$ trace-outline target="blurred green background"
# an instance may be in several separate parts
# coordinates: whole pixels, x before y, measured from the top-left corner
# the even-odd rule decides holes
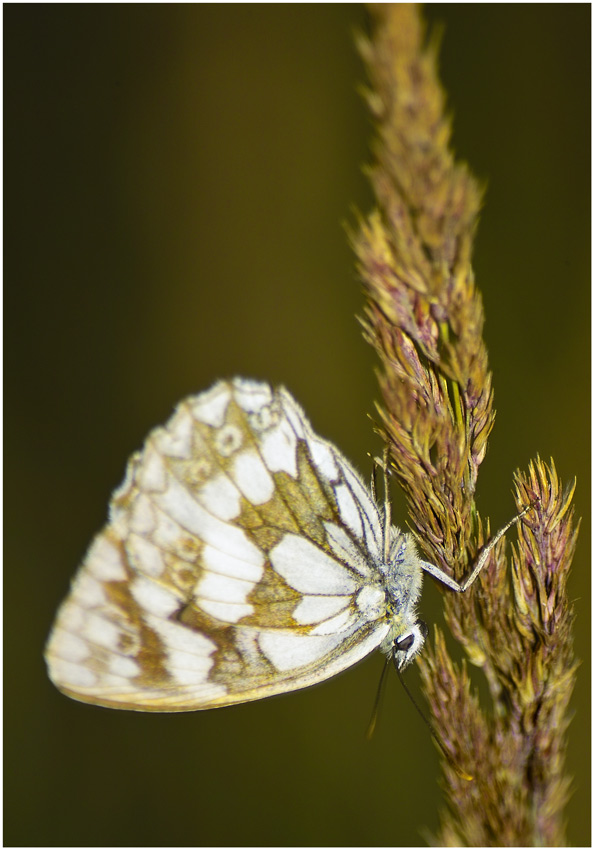
[[[87,707],[62,697],[46,679],[41,650],[57,606],[94,532],[103,524],[109,493],[120,482],[127,457],[183,395],[206,388],[218,377],[240,374],[285,383],[303,404],[318,431],[333,441],[367,474],[367,452],[378,448],[367,417],[377,397],[373,354],[363,341],[355,318],[363,303],[343,228],[355,205],[367,211],[372,200],[360,167],[368,157],[370,127],[357,88],[364,74],[352,45],[352,28],[367,25],[362,6],[14,5],[4,6],[5,354],[5,843],[9,845],[417,845],[439,824],[438,756],[429,735],[397,682],[390,682],[380,726],[370,745],[364,737],[382,663],[379,655],[318,688],[242,706],[181,716],[151,716]],[[455,120],[455,149],[489,185],[475,252],[476,277],[484,295],[498,418],[477,490],[480,509],[497,526],[512,515],[511,474],[537,453],[554,458],[563,481],[578,475],[577,511],[585,517],[569,590],[576,601],[576,649],[583,663],[575,693],[568,759],[575,790],[567,809],[569,841],[590,843],[590,582],[589,578],[590,392],[590,11],[589,5],[428,6],[427,17],[446,23],[441,68]],[[441,619],[439,594],[429,581],[420,607],[425,620]],[[413,668],[407,679],[416,690],[419,675]]]

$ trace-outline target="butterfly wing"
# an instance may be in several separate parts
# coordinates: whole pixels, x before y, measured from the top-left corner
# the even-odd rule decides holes
[[[151,432],[142,451],[131,458],[123,484],[112,495],[109,521],[92,544],[58,614],[45,652],[51,678],[58,688],[75,699],[106,706],[149,711],[197,710],[255,699],[315,684],[354,664],[378,646],[389,630],[378,564],[383,550],[382,527],[378,510],[358,475],[332,445],[318,437],[290,393],[251,381],[234,379],[181,402],[168,424]]]

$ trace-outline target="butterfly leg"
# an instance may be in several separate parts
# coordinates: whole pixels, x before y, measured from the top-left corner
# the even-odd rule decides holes
[[[483,568],[493,549],[509,528],[515,524],[533,507],[535,503],[531,503],[499,530],[484,548],[479,557],[470,575],[461,583],[458,582],[438,567],[422,560],[421,565],[423,570],[428,573],[454,591],[462,593],[466,591],[474,582]]]

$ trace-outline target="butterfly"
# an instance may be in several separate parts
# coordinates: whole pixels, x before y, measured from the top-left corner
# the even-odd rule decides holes
[[[388,502],[382,506],[338,449],[315,433],[300,406],[285,389],[237,377],[182,401],[166,425],[151,431],[142,450],[130,457],[124,481],[111,498],[108,523],[93,541],[57,615],[45,652],[50,678],[61,692],[79,701],[113,708],[165,712],[215,708],[308,687],[342,672],[378,648],[403,669],[422,648],[427,629],[415,612],[425,571],[456,591],[464,591],[474,582],[489,552],[511,523],[491,540],[467,581],[461,584],[419,556],[412,536],[391,525]]]

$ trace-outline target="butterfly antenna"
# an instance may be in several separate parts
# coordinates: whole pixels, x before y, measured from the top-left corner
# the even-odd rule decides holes
[[[387,444],[384,448],[383,461],[384,496],[384,527],[383,532],[384,554],[384,563],[388,564],[389,555],[391,520],[391,506],[389,489],[388,466],[388,456],[389,452]]]
[[[390,663],[390,658],[387,656],[380,678],[375,698],[371,718],[366,733],[366,738],[369,742],[374,734],[379,716],[381,703],[386,690],[387,678],[387,673]]]
[[[372,497],[374,502],[377,502],[377,478],[376,474],[377,470],[377,460],[369,453],[367,453],[368,457],[372,460],[372,470],[371,475],[370,486]]]
[[[376,457],[369,455],[372,459],[373,463],[370,483],[372,498],[377,504],[377,467],[381,465],[383,473],[384,493],[384,519],[382,532],[383,536],[383,549],[384,563],[388,562],[389,555],[391,518],[391,505],[389,496],[388,461],[388,446],[384,448],[383,458],[381,461]]]
[[[407,686],[400,670],[397,666],[394,657],[394,666],[403,687],[406,693],[420,716],[429,729],[430,732],[447,761],[459,777],[466,781],[472,781],[474,777],[461,769],[455,762],[438,735],[434,727],[425,715],[413,696],[411,692]]]

